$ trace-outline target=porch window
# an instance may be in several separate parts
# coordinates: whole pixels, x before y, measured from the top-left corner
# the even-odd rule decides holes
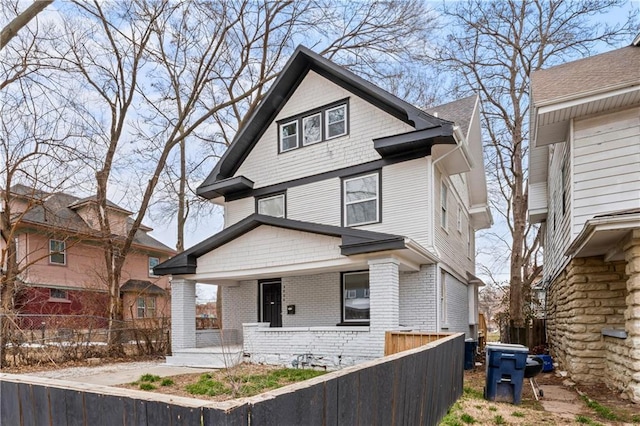
[[[379,222],[379,172],[347,179],[343,180],[344,222],[346,226],[353,226]]]
[[[369,321],[370,317],[369,282],[369,271],[357,272],[344,273],[342,277],[343,279],[342,287],[343,299],[343,322],[358,322]]]
[[[66,265],[66,245],[65,241],[51,239],[49,242],[50,244],[50,249],[49,262],[52,264]]]
[[[156,296],[149,296],[147,297],[141,296],[137,298],[137,318],[156,318]]]
[[[298,147],[298,121],[294,120],[280,125],[280,148],[281,152],[289,151]]]
[[[257,212],[260,214],[283,218],[286,217],[285,208],[285,195],[286,194],[282,193],[277,195],[257,199]]]

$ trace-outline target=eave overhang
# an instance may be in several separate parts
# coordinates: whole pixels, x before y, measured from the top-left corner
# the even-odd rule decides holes
[[[624,254],[621,249],[621,243],[630,232],[636,229],[640,229],[640,209],[631,210],[607,215],[598,216],[586,222],[582,230],[566,251],[565,255],[572,258],[577,258],[603,255],[609,260],[620,260],[624,259]]]
[[[373,140],[374,148],[382,157],[386,157],[416,151],[424,151],[428,154],[430,154],[432,146],[436,144],[455,144],[456,142],[453,136],[453,125],[450,123],[444,123],[441,125],[391,136],[379,138]]]
[[[253,188],[254,182],[243,176],[236,176],[233,177],[217,181],[207,185],[202,185],[196,189],[197,196],[198,195],[208,199],[212,199],[230,194],[236,194],[250,191]]]
[[[489,205],[481,205],[479,206],[470,206],[469,213],[471,222],[473,229],[477,230],[490,228],[493,224],[493,218],[490,209]]]

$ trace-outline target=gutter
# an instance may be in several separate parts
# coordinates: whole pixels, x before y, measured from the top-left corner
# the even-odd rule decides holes
[[[470,170],[474,167],[474,163],[470,154],[468,150],[468,144],[466,143],[466,139],[462,133],[459,126],[454,126],[453,131],[455,139],[457,143],[456,147],[442,156],[433,161],[432,166],[435,166],[438,162],[442,160],[457,150],[461,150],[466,163],[469,167]]]

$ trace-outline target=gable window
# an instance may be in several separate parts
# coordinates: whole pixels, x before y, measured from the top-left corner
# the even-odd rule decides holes
[[[281,152],[289,151],[298,147],[298,121],[296,120],[281,124],[280,125],[280,139],[281,147],[280,145]]]
[[[279,152],[282,153],[336,138],[348,134],[349,129],[348,116],[348,99],[345,99],[278,121],[279,137]]]
[[[344,220],[345,226],[352,226],[378,222],[380,221],[379,184],[379,172],[374,173],[343,180]]]
[[[148,257],[148,274],[151,278],[156,276],[154,273],[153,268],[158,265],[160,261],[158,257],[150,257],[152,256]]]
[[[283,218],[286,217],[285,208],[285,193],[276,195],[270,196],[257,199],[257,212],[260,214]]]
[[[137,318],[156,318],[156,296],[146,296],[148,297],[139,296],[137,299]]]
[[[55,240],[52,239],[48,241],[50,245],[49,250],[50,254],[49,255],[49,262],[52,264],[66,265],[66,246],[65,241]]]
[[[68,300],[68,294],[66,290],[57,289],[51,288],[50,291],[50,299]]]
[[[316,143],[321,141],[322,139],[321,113],[317,113],[303,118],[302,120],[303,126],[303,145],[308,145]]]
[[[343,322],[358,322],[369,321],[370,317],[369,282],[369,271],[355,272],[343,273],[342,278],[343,310],[342,314],[343,318]]]
[[[442,228],[447,229],[447,204],[448,192],[448,188],[445,182],[443,181],[441,185],[441,224]]]
[[[344,135],[347,133],[346,118],[346,104],[326,110],[326,129],[327,139],[329,139]]]

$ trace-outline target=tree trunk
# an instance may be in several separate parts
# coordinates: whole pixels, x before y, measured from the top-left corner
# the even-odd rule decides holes
[[[0,36],[0,50],[16,35],[18,31],[29,23],[39,13],[45,9],[49,4],[53,3],[53,0],[39,0],[33,2],[26,10],[21,13],[2,29]]]

